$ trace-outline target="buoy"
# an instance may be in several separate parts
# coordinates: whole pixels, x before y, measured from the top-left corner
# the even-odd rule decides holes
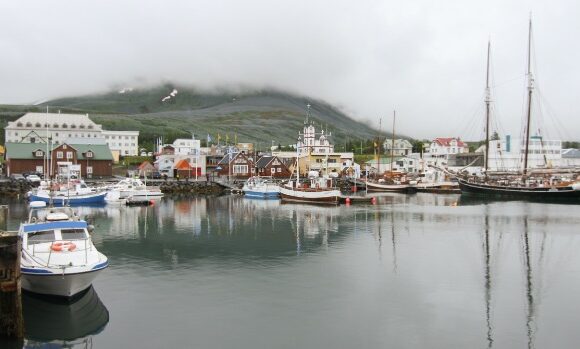
[[[150,205],[154,205],[154,200],[151,200],[149,201]]]
[[[351,201],[349,197],[348,196],[345,200],[345,202],[348,206],[349,205]]]
[[[372,199],[371,197],[371,202],[373,205],[376,204],[376,199],[374,196]]]

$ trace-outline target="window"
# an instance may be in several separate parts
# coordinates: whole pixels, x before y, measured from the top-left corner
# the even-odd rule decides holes
[[[64,129],[68,128],[68,126],[65,122],[63,125],[62,123],[62,128],[66,128]]]
[[[67,160],[73,159],[74,158],[73,153],[74,152],[67,152],[66,155]]]
[[[54,125],[53,123],[53,128],[59,128],[59,125],[55,123]]]
[[[28,245],[34,245],[34,244],[50,242],[55,240],[55,235],[53,230],[49,230],[45,231],[40,231],[28,234]]]
[[[35,137],[31,137],[30,139],[30,143],[35,143]]]
[[[42,127],[41,123],[37,122],[35,125],[35,127],[39,128]]]
[[[62,159],[63,157],[63,152],[61,151],[57,151],[56,157],[58,158],[56,159]]]
[[[281,167],[278,167],[277,170],[278,173],[281,173]]]
[[[272,167],[271,169],[271,173],[274,174],[276,172],[276,168]]]
[[[80,125],[79,126],[80,129],[84,129],[86,127],[82,124]]]
[[[57,133],[55,133],[55,137],[58,137],[60,135]]]
[[[76,125],[74,124],[72,124],[71,127],[71,129],[76,129]]]
[[[21,127],[24,125],[20,122],[18,122],[17,125],[17,127]]]
[[[63,240],[79,240],[86,239],[86,234],[84,230],[85,229],[62,229],[61,231],[61,235]]]
[[[87,151],[89,152],[86,152],[85,156],[88,158],[93,158],[94,155],[92,151]]]
[[[88,125],[88,129],[93,129],[93,126],[92,125]]]
[[[93,167],[91,166],[87,166],[87,174],[92,174],[93,172]]]
[[[42,152],[44,151],[38,150],[35,152],[35,156],[38,157],[43,157],[44,153]]]
[[[36,172],[41,173],[45,172],[44,171],[43,166],[36,166]]]
[[[247,174],[248,172],[248,166],[246,165],[234,165],[233,168],[233,174]]]
[[[32,127],[32,123],[31,122],[27,122],[26,125],[26,127]]]

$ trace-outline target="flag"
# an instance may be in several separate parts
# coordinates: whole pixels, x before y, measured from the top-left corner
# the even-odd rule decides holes
[[[221,136],[219,132],[217,135],[217,139],[218,145],[221,139]]]
[[[226,133],[226,143],[230,142],[229,141],[229,133]]]
[[[207,144],[209,144],[212,140],[209,133],[207,135]]]

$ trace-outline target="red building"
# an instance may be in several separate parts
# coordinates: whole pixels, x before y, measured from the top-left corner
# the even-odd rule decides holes
[[[276,178],[289,178],[291,174],[290,170],[287,167],[278,157],[274,156],[262,156],[256,163],[256,174],[259,176],[270,176]]]
[[[243,179],[247,179],[255,174],[254,164],[253,159],[249,157],[243,152],[236,153],[230,153],[223,157],[216,168],[216,172],[217,172],[219,176],[228,176],[234,178]]]

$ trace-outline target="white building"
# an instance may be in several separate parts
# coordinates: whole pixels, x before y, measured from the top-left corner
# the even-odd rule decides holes
[[[5,129],[5,142],[45,143],[47,134],[55,144],[60,144],[64,143],[70,138],[102,138],[102,127],[89,119],[88,114],[71,114],[49,113],[28,113],[15,121],[9,122]],[[39,138],[33,136],[37,134]]]
[[[431,157],[436,157],[443,158],[447,159],[450,154],[468,153],[469,149],[468,145],[459,138],[436,138],[431,143],[427,150]]]
[[[409,156],[412,152],[412,144],[408,140],[404,139],[395,139],[395,145],[393,151],[393,156]],[[383,144],[383,148],[386,154],[391,154],[391,152],[393,141],[392,139],[387,139]]]
[[[71,143],[71,140],[87,140],[82,143],[89,143],[102,144],[96,139],[103,139],[109,146],[112,152],[122,156],[133,155],[138,155],[138,141],[139,131],[109,131],[103,130],[101,125],[95,123],[89,119],[88,114],[35,113],[27,113],[15,121],[9,122],[5,129],[5,142],[32,143],[45,143],[48,137],[54,144]]]
[[[515,171],[523,169],[523,164],[525,148],[525,139],[512,138],[509,134],[502,140],[493,140],[489,142],[490,146],[488,166],[491,171]],[[532,136],[529,141],[528,154],[528,168],[555,167],[562,165],[562,142],[559,140],[544,140],[538,136]],[[484,152],[484,147],[480,150]]]
[[[175,150],[175,155],[193,155],[200,154],[201,144],[200,140],[194,139],[176,139],[172,145]]]
[[[139,131],[111,131],[103,130],[102,135],[112,152],[117,152],[121,156],[134,156],[138,155],[138,143]]]
[[[320,133],[317,133],[313,124],[308,122],[308,117],[304,124],[303,132],[299,133],[299,137],[297,145],[299,149],[299,154],[309,154],[307,153],[317,154],[334,153],[334,145],[330,144],[328,137],[331,135],[325,133],[322,129]]]

